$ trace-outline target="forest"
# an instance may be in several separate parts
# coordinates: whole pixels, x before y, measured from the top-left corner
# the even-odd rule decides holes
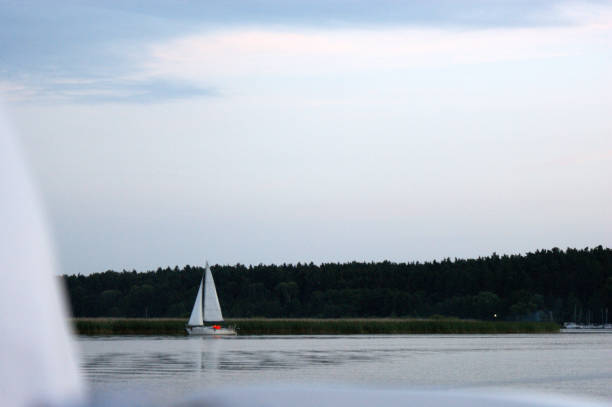
[[[419,318],[444,316],[486,320],[572,321],[589,323],[602,323],[608,318],[608,309],[612,308],[612,250],[599,246],[594,248],[541,250],[521,255],[492,255],[475,259],[460,259],[425,262],[397,263],[387,261],[313,264],[253,265],[216,265],[211,267],[225,318],[243,318],[255,317],[282,318],[412,317]],[[188,317],[204,270],[202,266],[184,266],[144,272],[128,271],[108,271],[86,275],[63,275],[74,317]]]

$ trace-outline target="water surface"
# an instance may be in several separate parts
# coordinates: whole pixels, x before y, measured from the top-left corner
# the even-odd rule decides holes
[[[78,342],[81,352],[82,369],[94,392],[137,392],[142,397],[161,402],[175,401],[210,387],[286,383],[315,383],[378,386],[401,388],[498,388],[513,388],[612,399],[612,334],[583,333],[568,334],[530,335],[363,335],[341,336],[245,336],[224,338],[119,336],[109,337],[79,337]]]

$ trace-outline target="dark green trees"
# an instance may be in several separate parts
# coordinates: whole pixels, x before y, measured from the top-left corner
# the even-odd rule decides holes
[[[558,321],[574,320],[598,323],[605,319],[606,309],[612,309],[612,250],[599,247],[591,249],[544,250],[524,255],[500,256],[494,254],[486,258],[445,260],[422,263],[370,263],[271,265],[243,266],[214,266],[213,270],[224,315],[229,317],[387,317],[444,315],[465,318],[514,320],[552,318]],[[187,266],[182,269],[168,268],[142,273],[130,271],[64,276],[74,316],[185,317],[190,313],[203,268]]]

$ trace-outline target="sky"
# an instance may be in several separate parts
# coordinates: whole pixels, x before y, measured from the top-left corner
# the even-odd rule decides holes
[[[525,1],[363,1],[333,0],[300,2],[273,0],[220,2],[168,1],[0,1],[0,99],[20,138],[51,224],[61,272],[69,274],[203,264],[207,258],[212,264],[374,261],[387,260],[401,262],[520,253],[555,247],[612,246],[612,2],[535,0]]]

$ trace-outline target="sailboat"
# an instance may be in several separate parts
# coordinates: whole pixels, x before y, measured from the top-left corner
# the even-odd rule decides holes
[[[207,261],[205,268],[205,274],[202,278],[190,318],[186,326],[187,335],[236,335],[236,330],[232,327],[222,327],[223,318],[212,274]],[[204,307],[202,307],[202,294],[204,288]],[[211,324],[205,326],[205,321]]]

